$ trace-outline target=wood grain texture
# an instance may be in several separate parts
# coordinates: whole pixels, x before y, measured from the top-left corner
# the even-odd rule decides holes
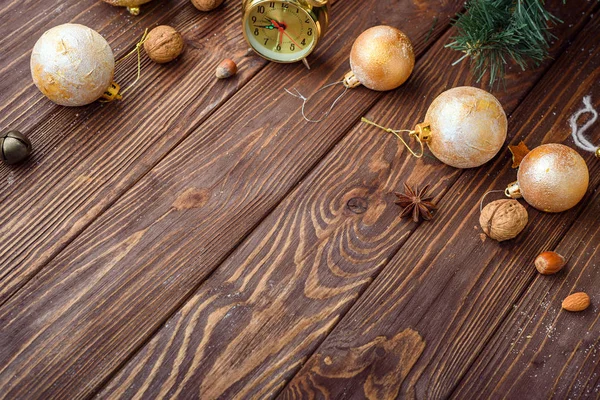
[[[378,337],[391,338],[407,329],[417,332],[426,344],[422,354],[403,380],[399,390],[399,398],[445,398],[449,396],[535,275],[532,263],[538,253],[555,245],[583,211],[591,199],[590,195],[576,208],[568,212],[554,215],[541,213],[529,207],[530,224],[522,234],[513,241],[501,244],[488,239],[483,241],[478,224],[479,200],[487,190],[502,188],[516,178],[516,172],[510,168],[510,157],[506,153],[487,168],[465,172],[443,198],[440,211],[431,223],[421,225],[389,263],[282,393],[281,398],[363,398],[368,394],[364,387],[370,375],[350,373],[356,365],[336,362]],[[573,111],[579,108],[584,95],[600,96],[599,89],[590,84],[599,78],[600,49],[595,39],[600,31],[600,23],[596,17],[586,28],[587,34],[571,45],[511,117],[511,141],[515,144],[523,139],[531,148],[543,142],[564,142],[571,145],[567,121]],[[590,194],[597,189],[600,179],[598,175],[599,166],[592,154],[586,154],[592,178]],[[387,360],[384,352],[374,362],[381,369],[393,369],[397,366]],[[327,358],[340,369],[323,375],[320,368]],[[459,398],[479,397],[478,388],[466,389]],[[524,391],[529,382],[523,378],[520,388]],[[347,372],[347,376],[341,379],[330,377]],[[501,397],[506,391],[500,390],[493,397]],[[471,381],[479,380],[479,375],[474,372]]]
[[[182,32],[187,42],[187,49],[179,60],[166,65],[158,65],[143,57],[143,78],[119,103],[105,104],[96,103],[86,107],[67,108],[54,105],[33,86],[28,67],[20,64],[28,63],[30,51],[20,50],[28,56],[17,66],[7,66],[15,77],[13,85],[28,89],[25,98],[2,106],[2,110],[13,110],[27,116],[25,120],[8,112],[7,118],[16,118],[16,127],[30,134],[34,147],[34,156],[26,165],[14,167],[0,166],[0,180],[7,182],[0,186],[0,201],[13,206],[0,208],[0,237],[11,237],[0,244],[0,305],[4,302],[153,166],[266,64],[257,57],[245,57],[247,50],[239,29],[239,5],[231,5],[208,14],[199,12],[186,0],[144,7],[140,21],[130,22],[125,10],[94,0],[91,8],[73,21],[97,27],[122,56],[138,41],[145,27],[161,23],[170,24]],[[232,57],[240,63],[240,72],[236,78],[219,82],[214,75],[215,67],[223,57]],[[136,73],[137,57],[133,56],[117,68],[117,79],[125,86],[132,82]]]
[[[430,157],[420,161],[413,160],[391,135],[358,124],[340,143],[219,268],[194,296],[127,365],[99,396],[105,398],[160,395],[209,398],[241,398],[273,396],[307,358],[418,225],[400,219],[393,192],[404,181],[434,183],[434,192],[440,196],[451,187],[460,174],[458,170],[444,166]],[[366,387],[373,396],[382,395],[371,382],[383,380],[390,391],[385,397],[390,397],[403,382],[402,373],[396,374],[399,360],[417,359],[419,351],[403,356],[384,353],[386,348],[396,348],[395,340],[404,340],[403,330],[390,335],[365,338],[346,352],[344,347],[339,354],[317,355],[308,362],[327,377],[326,383],[316,385],[327,393],[329,381],[360,380],[360,388],[353,388],[359,396]],[[446,88],[471,82],[466,68],[451,67],[455,54],[443,49],[447,36],[430,50],[417,65],[414,75],[406,85],[377,104],[369,113],[369,117],[379,116],[397,127],[412,126],[423,114],[431,100]],[[511,75],[508,80],[510,91],[498,94],[509,113],[529,91],[545,70],[541,69],[528,74]],[[569,21],[558,35],[562,40],[553,50],[556,55],[581,26],[577,24],[581,12],[591,13],[591,8],[583,8],[563,17]],[[349,396],[350,392],[328,393],[332,398]],[[440,70],[450,71],[441,79],[435,74]],[[382,363],[382,369],[371,366],[373,362]],[[405,338],[418,337],[418,333],[411,334]]]
[[[567,267],[555,276],[544,276],[534,273],[533,281],[496,333],[486,346],[452,396],[456,398],[463,398],[470,393],[478,393],[483,397],[498,397],[540,399],[591,399],[600,397],[600,325],[598,321],[600,298],[599,288],[600,280],[600,190],[595,190],[581,214],[557,245],[550,248],[569,259]],[[567,295],[579,291],[586,291],[592,297],[592,306],[581,313],[571,313],[561,309],[561,302]],[[590,163],[599,162],[590,159]]]
[[[87,229],[0,309],[0,324],[4,327],[0,342],[0,383],[7,398],[28,394],[54,397],[69,396],[77,398],[89,395],[163,323],[242,239],[344,134],[353,122],[340,113],[317,127],[308,125],[298,119],[299,102],[283,92],[282,88],[296,86],[310,92],[323,83],[340,78],[347,69],[347,56],[353,37],[367,27],[383,22],[398,25],[409,17],[413,22],[426,21],[404,29],[417,44],[417,53],[425,50],[424,39],[435,15],[441,20],[431,37],[434,41],[460,6],[459,2],[413,5],[408,1],[385,3],[352,1],[337,9],[331,36],[324,43],[313,62],[313,70],[308,75],[301,65],[291,66],[271,64],[215,113]],[[339,107],[354,115],[360,115],[382,95],[358,88]],[[177,114],[175,124],[185,124],[185,114]],[[194,90],[191,82],[178,83],[187,90]],[[390,11],[402,6],[405,11],[401,16]],[[324,101],[333,99],[337,94],[329,93]],[[278,90],[272,90],[276,80]]]

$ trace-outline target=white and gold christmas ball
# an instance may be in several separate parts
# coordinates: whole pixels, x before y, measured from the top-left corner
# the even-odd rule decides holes
[[[429,125],[430,131],[430,139],[426,141],[429,148],[436,158],[448,165],[458,168],[471,168],[480,166],[492,159],[502,147],[507,137],[507,117],[500,102],[491,94],[484,90],[473,87],[466,86],[453,88],[442,93],[432,102],[426,114],[424,125]]]
[[[81,106],[89,104],[99,99],[113,82],[115,63],[113,53],[108,43],[99,33],[88,27],[78,24],[63,24],[50,29],[42,35],[35,45],[31,57],[31,71],[34,82],[41,92],[55,103],[65,106]]]

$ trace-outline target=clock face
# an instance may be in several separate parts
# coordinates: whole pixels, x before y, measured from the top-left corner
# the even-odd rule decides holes
[[[281,1],[265,1],[255,4],[248,10],[244,24],[245,36],[252,47],[260,54],[268,59],[280,62],[296,62],[306,57],[316,46],[318,38],[318,29],[314,20],[308,12],[297,4],[279,0]]]

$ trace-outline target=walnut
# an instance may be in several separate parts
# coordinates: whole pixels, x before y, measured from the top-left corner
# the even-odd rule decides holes
[[[203,11],[210,11],[216,8],[222,4],[224,0],[191,0],[192,3],[198,10]]]
[[[151,30],[148,35],[144,44],[144,48],[149,57],[154,61],[158,63],[166,63],[171,61],[178,57],[182,53],[184,46],[184,41],[182,35],[175,29],[169,26],[161,25]]]
[[[525,227],[528,221],[528,215],[526,209],[518,201],[511,199],[492,201],[484,207],[481,213],[479,221],[483,230],[489,237],[498,241],[502,241],[511,239],[517,236]]]

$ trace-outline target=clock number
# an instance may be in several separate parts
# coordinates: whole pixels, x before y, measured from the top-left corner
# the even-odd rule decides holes
[[[305,21],[305,23],[308,23],[306,24],[310,23],[310,18],[307,18]]]
[[[265,12],[265,8],[264,6],[260,6],[257,8],[258,12],[259,13],[264,14]]]
[[[308,37],[309,36],[312,36],[313,32],[313,29],[311,28],[309,28],[307,32]]]
[[[256,16],[252,16],[252,22],[255,23],[256,23],[257,19],[257,17]]]
[[[295,50],[295,45],[292,43],[290,46],[290,50],[293,51]]]
[[[269,40],[267,37],[264,42],[265,47],[266,46]]]
[[[301,43],[303,46],[306,45],[306,38],[304,38]]]
[[[281,51],[281,46],[278,44],[276,47],[277,52],[278,51]]]
[[[254,33],[255,36],[259,36],[259,32],[258,28],[255,28]]]
[[[270,8],[275,8],[275,2],[270,2],[269,5]]]
[[[289,8],[289,4],[285,3],[282,3],[282,9],[287,9]]]

